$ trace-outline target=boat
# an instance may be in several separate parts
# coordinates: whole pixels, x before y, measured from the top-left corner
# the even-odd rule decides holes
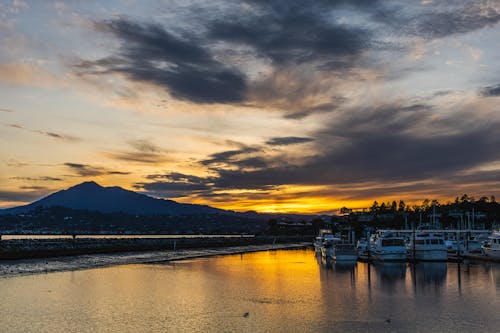
[[[410,258],[415,260],[432,261],[447,261],[447,250],[443,235],[439,233],[431,231],[425,231],[423,232],[416,232],[414,237],[410,238],[410,241],[407,247],[408,253]]]
[[[500,258],[500,232],[496,230],[492,235],[488,237],[488,241],[483,244],[482,249],[485,255],[491,257],[496,258]]]
[[[481,253],[483,244],[487,241],[490,234],[480,233],[482,234],[476,235],[470,239],[455,239],[451,238],[445,240],[446,247],[447,249],[448,255],[453,256],[458,255],[462,255],[470,253]],[[460,238],[459,236],[455,238]]]
[[[361,239],[357,241],[356,248],[358,256],[368,256],[368,243],[366,239]]]
[[[315,238],[314,242],[315,252],[318,253],[322,253],[322,249],[325,243],[326,242],[331,241],[335,238],[331,229],[320,229],[319,232],[318,236]]]
[[[354,244],[338,242],[334,242],[329,252],[330,258],[336,262],[356,262],[358,257],[355,245]]]
[[[405,261],[407,258],[407,250],[404,238],[397,236],[391,232],[387,231],[377,233],[372,239],[370,246],[371,254],[374,260],[383,261]]]

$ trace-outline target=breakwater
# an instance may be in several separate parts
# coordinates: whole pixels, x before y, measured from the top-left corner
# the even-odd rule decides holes
[[[221,236],[207,237],[208,236],[185,238],[186,237],[172,238],[152,238],[149,236],[146,238],[122,238],[87,238],[83,235],[79,235],[75,238],[14,239],[0,240],[0,259],[15,259],[38,258],[87,254],[139,251],[170,250],[184,249],[211,248],[267,244],[279,244],[303,242],[308,242],[312,238],[309,236],[258,236],[250,237],[246,236],[238,237],[225,237]]]

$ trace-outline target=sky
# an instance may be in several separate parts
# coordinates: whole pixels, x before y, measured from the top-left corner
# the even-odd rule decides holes
[[[354,208],[369,207],[373,201],[400,200],[414,203],[426,198],[447,201],[466,193],[470,196],[500,196],[500,37],[500,1],[383,1],[369,0],[197,1],[116,1],[0,1],[0,208],[21,205],[81,182],[93,180],[104,186],[119,186],[156,197],[241,211],[318,213],[332,211],[343,206]]]

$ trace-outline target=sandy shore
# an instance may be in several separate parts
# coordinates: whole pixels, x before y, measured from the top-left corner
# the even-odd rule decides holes
[[[175,251],[171,250],[140,252],[131,252],[104,254],[99,254],[83,255],[68,257],[59,257],[38,259],[4,260],[0,260],[0,278],[7,278],[12,276],[38,274],[104,267],[115,265],[131,264],[150,263],[197,258],[211,256],[235,254],[271,250],[298,248],[306,247],[312,243],[294,243],[292,244],[278,244],[256,245],[237,246],[201,249],[182,249]]]

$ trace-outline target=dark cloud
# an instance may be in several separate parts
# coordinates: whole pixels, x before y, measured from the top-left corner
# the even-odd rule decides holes
[[[498,86],[489,86],[482,89],[480,93],[482,96],[489,97],[493,97],[500,96],[500,85],[496,85]]]
[[[161,174],[155,174],[147,175],[146,177],[147,179],[156,180],[167,180],[176,182],[180,182],[196,184],[203,184],[207,182],[207,178],[184,174],[183,173],[171,172],[173,173]]]
[[[494,2],[480,1],[459,1],[456,6],[450,6],[444,7],[439,4],[429,6],[429,11],[425,12],[422,16],[416,18],[416,25],[417,33],[425,37],[432,38],[440,38],[457,34],[461,34],[480,29],[497,24],[500,20],[500,9]]]
[[[162,149],[151,142],[147,140],[141,139],[143,140],[137,140],[129,142],[130,145],[136,149],[141,152],[150,153],[157,153],[162,151]]]
[[[123,18],[111,21],[96,23],[96,30],[111,34],[121,42],[120,50],[113,56],[95,61],[83,61],[77,67],[81,74],[124,73],[134,80],[149,82],[165,88],[176,98],[188,100],[197,103],[233,103],[243,101],[246,90],[246,80],[244,75],[238,70],[225,65],[217,60],[204,45],[204,39],[189,35],[181,36],[172,34],[159,24],[139,24]]]
[[[8,124],[7,126],[9,127],[27,131],[38,134],[46,136],[53,138],[58,139],[69,141],[76,141],[80,140],[80,139],[74,136],[63,134],[53,132],[49,131],[33,130],[25,128],[23,125],[17,124]]]
[[[211,38],[239,44],[252,46],[260,56],[268,58],[280,66],[287,63],[297,63],[322,59],[329,59],[337,57],[342,61],[344,56],[351,56],[359,53],[369,46],[371,31],[335,23],[327,18],[332,7],[325,2],[315,1],[305,3],[290,1],[282,2],[259,2],[245,16],[237,15],[212,22],[209,27],[209,33]]]
[[[215,165],[221,163],[228,163],[232,161],[236,157],[239,155],[245,155],[251,153],[255,153],[260,151],[260,148],[254,147],[244,147],[240,149],[221,152],[210,155],[208,159],[201,161],[201,164],[206,165],[204,166]]]
[[[36,131],[37,133],[48,136],[49,137],[70,141],[75,141],[79,140],[79,138],[69,135],[62,134],[53,132],[40,131]]]
[[[46,176],[42,176],[40,177],[11,177],[10,179],[20,180],[31,181],[60,181],[64,180],[61,178]]]
[[[324,113],[333,111],[337,109],[341,103],[342,103],[346,100],[343,98],[336,98],[336,103],[325,103],[317,105],[317,106],[306,108],[302,110],[291,113],[287,113],[284,118],[295,119],[302,119],[312,114],[320,113]]]
[[[64,165],[81,176],[96,176],[106,174],[106,172],[104,168],[96,167],[84,164],[74,163],[66,162],[68,163],[64,163]]]
[[[270,140],[266,141],[266,144],[273,146],[282,146],[298,144],[310,142],[315,141],[311,138],[303,137],[295,137],[292,136],[288,137],[279,137],[271,138]]]
[[[133,186],[137,189],[153,195],[157,195],[170,198],[180,197],[202,192],[209,191],[211,188],[211,178],[209,177],[205,178],[196,176],[179,173],[169,173],[165,174],[154,174],[146,176],[146,178],[153,181],[148,183],[148,182],[137,183]]]
[[[114,171],[108,171],[107,174],[110,175],[127,175],[131,174],[130,172]]]
[[[89,164],[72,163],[68,162],[63,164],[69,168],[78,175],[85,177],[105,175],[126,175],[131,173],[125,172],[110,170],[102,167],[87,165]]]

